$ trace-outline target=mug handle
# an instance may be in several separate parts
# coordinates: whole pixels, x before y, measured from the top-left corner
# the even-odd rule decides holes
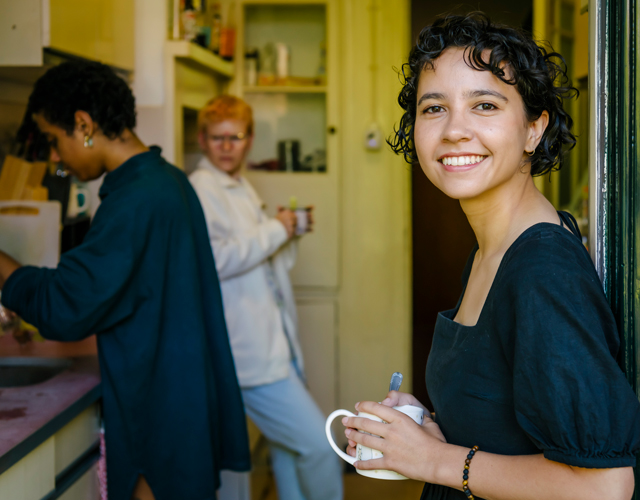
[[[338,447],[335,442],[332,435],[331,430],[331,425],[335,418],[339,416],[355,417],[355,414],[347,410],[341,409],[336,410],[330,414],[326,421],[325,428],[326,435],[330,445],[337,454],[344,460],[350,464],[353,465],[357,459],[347,454]]]

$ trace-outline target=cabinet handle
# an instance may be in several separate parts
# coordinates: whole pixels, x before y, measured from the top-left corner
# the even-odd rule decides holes
[[[328,127],[328,133],[332,135],[336,133],[337,131],[336,127],[332,126]]]

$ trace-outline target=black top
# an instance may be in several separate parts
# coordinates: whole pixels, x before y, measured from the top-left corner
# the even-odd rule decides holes
[[[2,294],[2,302],[38,328],[44,337],[57,340],[75,341],[97,332],[102,381],[109,498],[129,499],[138,474],[144,474],[158,500],[215,500],[220,469],[249,470],[250,462],[245,416],[226,329],[220,290],[203,213],[199,201],[186,176],[161,158],[159,147],[135,156],[106,176],[100,191],[102,201],[83,244],[63,254],[56,270],[24,266],[9,276]]]
[[[541,222],[529,228],[519,236],[504,255],[476,325],[465,326],[453,321],[463,298],[477,247],[472,251],[463,274],[463,292],[456,308],[439,314],[427,366],[426,379],[437,422],[448,442],[470,448],[476,445],[483,451],[505,455],[543,454],[547,459],[579,467],[604,468],[635,466],[635,454],[640,448],[640,404],[616,361],[620,342],[615,321],[589,255],[582,244],[573,217],[561,212],[561,221],[572,228],[573,234],[559,225]],[[462,500],[468,498],[460,491],[438,485],[426,484],[421,498],[431,500]],[[469,476],[469,486],[473,492],[473,461]]]

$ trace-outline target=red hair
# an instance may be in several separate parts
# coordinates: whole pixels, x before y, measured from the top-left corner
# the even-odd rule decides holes
[[[221,95],[210,100],[198,113],[198,127],[199,131],[204,131],[209,123],[215,123],[227,120],[239,120],[247,123],[247,133],[250,137],[253,133],[253,115],[251,107],[243,100],[235,96],[229,95]]]

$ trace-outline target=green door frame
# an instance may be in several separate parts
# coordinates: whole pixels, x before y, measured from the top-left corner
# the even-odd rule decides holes
[[[590,222],[590,237],[592,254],[606,293],[617,320],[621,336],[621,353],[619,361],[633,389],[640,395],[640,283],[640,181],[638,140],[640,129],[640,109],[637,104],[640,96],[638,65],[640,54],[638,46],[639,0],[589,0],[590,76]],[[636,500],[640,500],[640,467],[636,467]]]

